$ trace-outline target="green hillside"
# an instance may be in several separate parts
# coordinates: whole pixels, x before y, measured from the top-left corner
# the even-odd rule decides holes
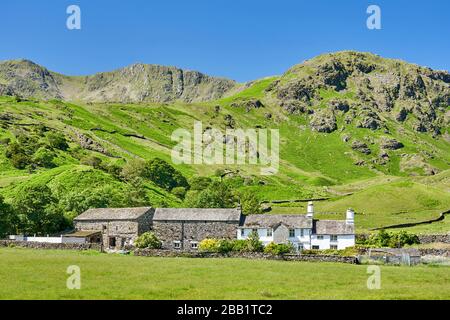
[[[176,144],[170,137],[177,128],[193,129],[194,121],[201,121],[204,129],[216,128],[224,132],[228,128],[257,128],[280,129],[280,167],[277,175],[260,176],[260,165],[173,165],[188,180],[195,176],[206,176],[227,181],[236,192],[246,190],[255,194],[260,201],[331,198],[315,204],[320,218],[343,218],[347,207],[355,208],[357,228],[362,231],[387,225],[420,221],[435,218],[442,212],[450,209],[450,147],[449,138],[450,90],[448,73],[435,71],[394,60],[386,60],[374,55],[346,52],[321,56],[294,67],[281,76],[262,79],[245,85],[235,86],[219,99],[193,103],[178,100],[164,103],[142,102],[119,103],[48,100],[10,96],[0,97],[0,191],[11,202],[16,192],[32,184],[46,184],[56,193],[64,190],[80,192],[102,188],[105,184],[119,191],[128,185],[107,168],[122,167],[132,159],[151,160],[158,157],[172,164],[171,151]],[[41,131],[44,140],[48,132],[59,132],[70,144],[66,150],[54,150],[53,168],[42,167],[17,169],[5,155],[9,144],[20,135],[31,135]],[[144,189],[152,206],[183,206],[183,200],[151,181],[144,181]],[[271,204],[271,213],[304,213],[305,209],[299,202],[284,204]],[[85,160],[90,157],[102,159],[102,168],[95,168]],[[422,227],[419,232],[434,232],[436,227]],[[438,232],[447,232],[446,227],[438,227]]]

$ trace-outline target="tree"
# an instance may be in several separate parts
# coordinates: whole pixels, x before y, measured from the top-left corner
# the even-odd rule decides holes
[[[62,133],[54,132],[50,132],[46,135],[48,143],[51,148],[60,149],[58,150],[66,151],[69,147],[65,137]]]
[[[4,202],[4,199],[2,195],[0,195],[0,238],[2,238],[9,234],[10,234],[14,231],[13,224],[13,212],[12,207],[8,204]]]
[[[189,192],[186,198],[186,204],[192,207],[199,208],[231,208],[235,206],[235,198],[230,188],[224,183],[217,181],[213,181],[210,186],[202,191],[197,191]]]
[[[146,169],[145,173],[146,177],[152,181],[159,186],[167,190],[171,190],[176,187],[184,187],[188,190],[189,185],[185,177],[178,171],[164,160],[156,158],[146,163]]]
[[[55,153],[49,150],[44,147],[42,147],[37,150],[33,156],[32,161],[35,165],[46,168],[51,168],[56,166],[53,162],[54,158],[56,157]]]
[[[132,159],[128,161],[127,162],[122,169],[121,173],[121,177],[125,180],[130,181],[137,178],[145,178],[146,176],[146,163],[144,160],[140,159]]]
[[[124,205],[128,207],[133,207],[150,206],[150,201],[148,197],[147,191],[142,178],[136,178],[128,183],[124,191]]]
[[[254,193],[250,191],[243,191],[240,195],[239,197],[242,210],[243,214],[247,215],[250,214],[261,214],[262,212],[259,201],[255,194],[256,193]]]
[[[62,211],[59,207],[57,199],[54,197],[50,188],[45,185],[33,185],[31,186],[27,186],[19,191],[13,201],[13,209],[18,214],[19,220],[19,228],[20,232],[31,234],[31,233],[42,234],[53,233],[62,230],[68,226],[67,220],[66,220]]]
[[[262,242],[260,240],[259,236],[257,232],[252,232],[248,237],[246,240],[247,245],[246,247],[247,251],[254,252],[261,252],[264,250],[264,246]]]
[[[186,194],[187,193],[186,188],[182,187],[176,187],[171,190],[171,193],[177,197],[178,198],[182,200],[185,198]]]
[[[135,242],[135,246],[142,249],[145,248],[156,249],[160,249],[162,245],[161,241],[159,240],[153,232],[146,232],[141,235],[137,238]]]
[[[197,176],[193,176],[189,181],[190,189],[192,190],[196,190],[200,191],[206,189],[212,182],[211,178],[207,177]]]

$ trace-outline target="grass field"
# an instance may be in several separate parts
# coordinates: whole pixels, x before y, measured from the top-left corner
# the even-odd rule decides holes
[[[234,259],[151,258],[100,254],[96,252],[50,251],[11,248],[1,248],[0,253],[0,299],[450,299],[450,272],[448,267],[425,266],[407,267],[381,266],[381,290],[369,290],[366,285],[368,277],[367,266],[329,263],[292,262]],[[66,281],[69,276],[66,272],[69,265],[78,265],[81,270],[81,290],[70,290],[66,288]]]

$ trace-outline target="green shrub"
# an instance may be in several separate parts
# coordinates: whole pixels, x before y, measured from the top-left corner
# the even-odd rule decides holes
[[[56,166],[53,162],[55,155],[52,151],[49,150],[44,147],[40,147],[33,156],[32,161],[35,165],[46,168],[52,168]]]
[[[137,238],[135,242],[135,246],[138,248],[144,248],[157,249],[161,248],[162,244],[161,242],[156,236],[153,232],[146,232]]]
[[[18,153],[13,155],[12,154],[11,161],[12,165],[16,168],[21,170],[26,168],[30,161],[29,157],[26,154],[22,153]]]
[[[264,246],[260,240],[257,232],[253,232],[248,236],[247,240],[246,238],[247,244],[246,251],[253,252],[263,252],[264,248]]]
[[[264,249],[264,253],[275,255],[281,255],[291,253],[294,251],[294,245],[293,247],[292,243],[284,244],[276,244],[272,242],[271,243],[267,245]]]
[[[371,247],[385,247],[398,248],[402,247],[406,245],[419,244],[420,242],[418,236],[414,234],[409,233],[403,230],[399,232],[394,233],[390,233],[383,229],[377,233],[371,234],[364,244]]]
[[[66,151],[69,147],[65,137],[62,133],[54,132],[50,132],[46,135],[48,143],[50,147],[64,151]]]
[[[245,240],[234,240],[233,242],[233,246],[232,251],[237,252],[241,252],[246,251],[247,245],[247,241]]]
[[[185,198],[187,192],[185,187],[176,187],[171,190],[171,193],[177,197],[178,198],[182,200]]]

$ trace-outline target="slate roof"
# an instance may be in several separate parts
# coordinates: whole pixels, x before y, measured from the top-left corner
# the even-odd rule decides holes
[[[82,221],[97,220],[101,221],[124,220],[135,220],[145,214],[150,212],[153,209],[150,207],[143,207],[139,208],[109,208],[89,209],[74,219],[76,221]]]
[[[210,209],[188,208],[156,208],[153,218],[153,221],[216,221],[235,222],[239,222],[241,218],[241,210],[236,208],[228,209]]]
[[[312,228],[312,220],[306,217],[306,215],[294,215],[260,214],[255,214],[246,216],[242,227],[247,228],[257,227],[266,228],[275,228],[282,224],[290,228]]]
[[[354,225],[350,224],[347,224],[345,220],[314,220],[313,234],[322,235],[341,235],[354,234]]]
[[[97,234],[101,234],[101,231],[88,231],[78,230],[80,231],[75,231],[71,233],[64,234],[61,236],[66,237],[83,238],[89,237]]]

